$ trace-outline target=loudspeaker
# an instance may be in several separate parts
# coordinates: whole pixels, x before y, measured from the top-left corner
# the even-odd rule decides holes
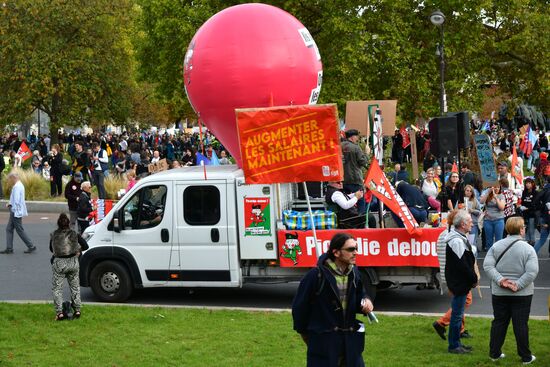
[[[317,182],[307,181],[306,184],[309,196],[312,198],[320,198],[324,197],[323,192],[323,183],[321,182]],[[298,199],[301,200],[306,200],[305,192],[302,183],[298,183]]]
[[[448,113],[448,116],[454,116],[457,118],[458,148],[463,149],[469,148],[470,142],[470,132],[469,119],[469,115],[467,111],[463,111],[459,112],[452,112]]]
[[[453,116],[451,117],[439,117],[432,119],[429,123],[429,128],[431,139],[430,146],[430,150],[437,158],[458,156],[457,135],[457,118]]]

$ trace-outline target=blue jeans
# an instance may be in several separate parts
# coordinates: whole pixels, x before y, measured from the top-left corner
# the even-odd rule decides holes
[[[474,235],[473,241],[472,245],[477,247],[476,242],[477,242],[477,238],[479,233],[479,229],[477,224],[474,224],[471,229],[470,234]]]
[[[527,227],[526,231],[525,240],[533,244],[536,240],[535,223],[535,218],[533,217],[531,218],[525,218],[525,222]]]
[[[354,184],[345,184],[344,183],[343,188],[346,193],[354,193],[360,190],[364,192],[364,189],[362,185]],[[364,197],[361,197],[357,202],[358,213],[361,215],[366,213],[366,203]]]
[[[488,251],[495,242],[501,240],[503,236],[504,226],[504,219],[489,220],[485,219],[483,223],[483,228],[485,232],[486,236],[486,248]]]
[[[451,309],[452,309],[450,322],[449,326],[448,345],[449,350],[455,349],[461,346],[460,339],[460,332],[465,306],[467,295],[463,295],[459,296],[453,295],[451,303]]]
[[[536,243],[534,247],[535,250],[537,254],[538,254],[541,248],[545,245],[549,235],[549,228],[546,224],[541,224],[540,239]]]
[[[422,223],[422,222],[426,223],[427,221],[428,215],[428,211],[425,209],[419,209],[415,207],[409,207],[409,212],[410,210],[411,214],[418,224]],[[404,224],[402,221],[395,213],[391,212],[391,214],[396,224],[399,228],[404,228]]]
[[[527,163],[527,168],[528,170],[532,170],[533,166],[533,164],[539,157],[539,153],[537,150],[533,150],[532,154],[529,157]]]

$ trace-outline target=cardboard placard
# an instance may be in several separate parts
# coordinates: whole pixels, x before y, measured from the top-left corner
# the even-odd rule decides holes
[[[498,178],[495,165],[492,146],[488,136],[484,134],[474,135],[474,141],[476,149],[478,159],[480,167],[481,178],[483,182],[483,186],[486,187],[493,186],[497,184]]]
[[[150,173],[154,173],[167,170],[169,167],[167,162],[166,159],[162,159],[158,161],[159,162],[149,164],[148,167],[148,172]]]
[[[370,128],[368,122],[368,106],[378,104],[382,113],[382,131],[384,136],[393,136],[396,124],[396,110],[397,100],[374,100],[372,101],[347,101],[346,106],[346,117],[345,115],[346,130],[352,129],[356,129],[364,136],[370,136]]]

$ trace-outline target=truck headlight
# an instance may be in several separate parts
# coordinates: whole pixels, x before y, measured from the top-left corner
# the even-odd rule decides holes
[[[92,232],[85,232],[81,235],[84,240],[88,242],[93,236],[95,234]]]

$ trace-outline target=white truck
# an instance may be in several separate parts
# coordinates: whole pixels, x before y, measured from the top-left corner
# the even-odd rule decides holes
[[[141,180],[117,203],[101,222],[88,228],[83,235],[90,247],[81,257],[80,280],[82,286],[92,288],[93,292],[102,302],[123,302],[138,288],[164,287],[241,287],[247,282],[266,283],[298,281],[311,266],[315,266],[315,245],[310,232],[285,230],[281,217],[282,210],[291,209],[297,198],[296,184],[261,184],[247,185],[241,169],[234,165],[202,167],[188,167],[156,173]],[[376,288],[411,284],[432,285],[436,283],[435,275],[438,271],[434,239],[441,230],[434,229],[429,241],[401,240],[408,235],[404,229],[363,229],[350,231],[358,238],[361,261],[357,260],[372,296]],[[317,230],[319,240],[326,252],[328,240],[335,230]],[[417,266],[418,259],[430,260]],[[389,235],[386,242],[376,239]]]

